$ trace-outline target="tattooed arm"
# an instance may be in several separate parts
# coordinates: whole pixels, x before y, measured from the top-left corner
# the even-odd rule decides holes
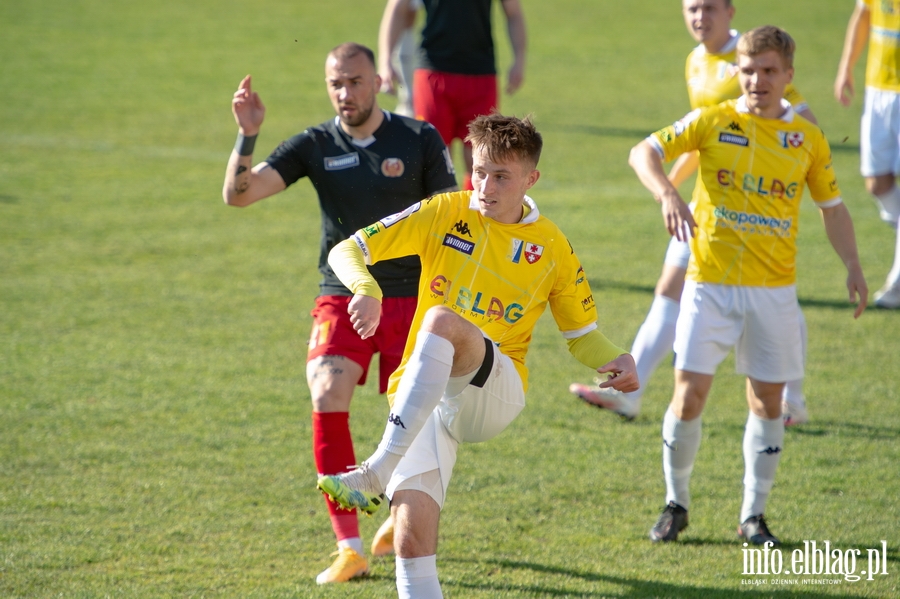
[[[232,102],[232,110],[239,129],[239,135],[235,148],[232,152],[227,165],[223,189],[223,197],[226,204],[241,207],[249,205],[259,200],[279,192],[287,187],[279,173],[264,162],[251,168],[253,148],[265,114],[265,108],[258,94],[251,89],[251,78],[248,74],[241,82]]]

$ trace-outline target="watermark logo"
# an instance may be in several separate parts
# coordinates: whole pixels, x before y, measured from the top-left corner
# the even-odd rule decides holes
[[[767,541],[762,548],[749,547],[745,542],[742,551],[743,565],[742,576],[741,584],[754,585],[778,584],[783,585],[833,585],[863,580],[872,581],[877,577],[888,575],[887,562],[887,541],[882,540],[880,547],[863,549],[853,548],[844,550],[834,546],[827,540],[823,542],[804,540],[802,548],[798,547],[787,554]]]

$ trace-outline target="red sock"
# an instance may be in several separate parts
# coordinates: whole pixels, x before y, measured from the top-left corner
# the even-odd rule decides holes
[[[349,423],[349,412],[312,412],[313,450],[318,473],[324,475],[345,473],[356,463]],[[326,497],[332,527],[338,541],[348,538],[360,537],[356,510],[349,511],[341,508]]]

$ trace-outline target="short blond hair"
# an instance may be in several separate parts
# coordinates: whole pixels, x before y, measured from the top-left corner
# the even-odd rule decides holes
[[[493,110],[491,114],[478,116],[468,124],[468,134],[465,141],[471,144],[473,148],[482,147],[488,158],[493,161],[503,162],[509,160],[522,160],[531,163],[533,167],[537,165],[541,154],[543,142],[541,134],[536,130],[530,116],[520,119],[513,116],[505,116]]]
[[[765,25],[748,31],[741,35],[737,45],[737,54],[753,57],[768,51],[775,51],[780,55],[786,68],[793,68],[793,61],[796,44],[790,35],[785,31],[775,26]]]

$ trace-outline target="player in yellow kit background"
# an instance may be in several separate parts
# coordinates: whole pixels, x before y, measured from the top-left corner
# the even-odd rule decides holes
[[[849,21],[842,55],[834,87],[835,97],[845,106],[849,106],[854,92],[853,69],[868,40],[868,54],[865,81],[865,97],[860,136],[861,170],[867,190],[879,204],[881,219],[897,230],[893,265],[882,288],[873,295],[877,307],[892,309],[900,308],[900,211],[900,189],[895,182],[900,170],[900,0],[858,0]]]
[[[749,410],[743,441],[745,467],[744,492],[737,534],[753,544],[780,543],[769,530],[764,514],[782,450],[784,430],[780,404],[785,381],[801,376],[803,369],[795,279],[796,240],[800,202],[805,185],[821,211],[828,239],[846,267],[849,299],[859,302],[853,317],[858,317],[866,306],[868,291],[858,257],[852,220],[842,200],[832,166],[829,146],[820,128],[797,116],[782,95],[793,78],[794,42],[785,31],[767,25],[742,34],[737,47],[741,98],[692,112],[633,147],[629,161],[639,178],[660,204],[667,232],[679,239],[690,239],[691,256],[677,324],[675,343],[675,391],[663,422],[663,467],[666,485],[666,506],[649,534],[652,541],[674,541],[688,525],[689,481],[701,438],[701,416],[718,366],[734,346],[736,370],[747,377],[746,393]],[[663,161],[694,150],[699,152],[700,174],[691,211],[663,170]]]
[[[682,11],[687,30],[698,44],[686,58],[685,77],[691,109],[695,109],[714,105],[741,96],[736,54],[739,33],[730,27],[736,10],[731,0],[682,0]],[[646,392],[648,380],[665,356],[671,351],[690,250],[688,244],[672,236],[666,253],[662,272],[657,282],[651,307],[634,340],[632,350],[641,383],[641,389],[624,397],[598,393],[595,388],[577,383],[571,386],[572,391],[587,401],[611,409],[631,420],[640,412],[642,395]],[[808,422],[802,376],[785,384],[783,410],[786,426]],[[697,152],[689,152],[678,157],[669,172],[669,178],[677,188],[697,170]],[[785,99],[791,103],[793,111],[815,124],[815,118],[806,101],[792,83],[785,89]],[[806,337],[806,323],[800,311],[802,341],[805,355]]]

